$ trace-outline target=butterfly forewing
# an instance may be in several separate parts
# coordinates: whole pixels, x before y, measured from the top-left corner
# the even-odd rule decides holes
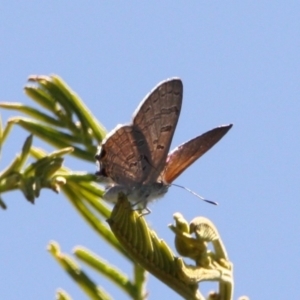
[[[166,164],[161,176],[165,183],[171,183],[188,167],[199,158],[219,141],[228,131],[232,126],[232,124],[218,127],[207,132],[183,144],[176,148],[168,155]]]
[[[144,135],[146,144],[148,148],[149,156],[145,156],[145,160],[148,161],[151,171],[147,172],[147,176],[143,183],[149,183],[157,181],[158,178],[165,165],[166,160],[170,146],[180,113],[182,102],[183,86],[181,80],[177,78],[173,78],[165,81],[159,84],[154,88],[137,109],[133,121],[133,126]]]

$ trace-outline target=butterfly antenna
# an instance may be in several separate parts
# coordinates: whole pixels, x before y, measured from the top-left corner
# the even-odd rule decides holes
[[[206,202],[214,205],[218,205],[218,203],[210,200],[206,199],[193,191],[188,188],[187,188],[183,186],[172,183],[171,185],[181,188],[191,193],[202,200]]]

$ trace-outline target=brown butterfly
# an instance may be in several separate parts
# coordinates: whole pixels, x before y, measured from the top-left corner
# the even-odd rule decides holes
[[[163,196],[167,191],[171,183],[187,168],[220,140],[231,128],[232,124],[220,126],[205,133],[179,146],[168,154],[171,143],[181,110],[183,91],[182,81],[178,78],[171,78],[160,83],[147,95],[136,110],[131,124],[125,125],[119,125],[106,136],[98,150],[96,156],[100,169],[97,173],[108,186],[103,198],[113,203],[117,201],[119,192],[123,192],[134,205],[140,203],[149,214],[150,210],[147,207],[148,202]]]

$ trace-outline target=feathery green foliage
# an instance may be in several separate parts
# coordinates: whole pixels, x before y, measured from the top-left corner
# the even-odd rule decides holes
[[[156,233],[150,229],[145,220],[137,211],[133,211],[125,196],[121,194],[112,212],[101,198],[104,192],[97,183],[97,177],[93,174],[73,171],[63,166],[63,157],[67,155],[93,162],[97,147],[106,135],[106,131],[79,97],[57,75],[28,77],[30,84],[25,86],[25,93],[41,107],[36,108],[17,103],[0,103],[0,108],[14,110],[28,117],[19,116],[11,118],[4,128],[0,123],[0,150],[5,149],[5,142],[13,125],[19,125],[31,134],[25,141],[21,152],[0,174],[0,194],[9,199],[7,192],[18,189],[22,191],[27,201],[34,203],[39,196],[41,189],[48,188],[57,193],[61,191],[78,212],[100,236],[107,243],[132,263],[134,272],[129,276],[112,264],[82,246],[77,246],[74,250],[74,255],[77,260],[87,265],[103,276],[107,277],[131,299],[139,300],[146,299],[146,270],[155,276],[185,299],[219,299],[228,300],[232,299],[233,287],[232,265],[228,259],[225,248],[215,227],[210,221],[204,218],[196,218],[189,225],[179,213],[174,215],[175,225],[170,225],[170,229],[175,233],[175,245],[179,254],[195,261],[194,265],[187,265],[181,257],[177,257],[163,240],[159,239]],[[84,272],[74,258],[61,252],[58,243],[52,241],[48,246],[49,252],[59,264],[72,278],[90,299],[113,299],[110,295]],[[206,298],[199,291],[199,283],[206,280],[219,282],[219,291],[212,293]],[[39,138],[58,149],[51,154],[32,146],[33,136]],[[57,290],[56,299],[67,300],[72,299],[64,290]],[[5,202],[0,197],[0,207],[7,208]],[[28,157],[34,158],[34,162],[26,165]],[[212,243],[214,251],[208,251],[208,243]]]

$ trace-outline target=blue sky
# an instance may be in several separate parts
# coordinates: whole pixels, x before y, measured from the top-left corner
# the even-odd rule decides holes
[[[220,124],[233,123],[234,127],[217,145],[181,175],[175,182],[188,187],[209,199],[219,202],[219,207],[206,204],[181,189],[172,187],[165,197],[150,206],[152,213],[146,218],[158,235],[172,245],[174,236],[166,226],[172,222],[172,213],[181,212],[188,220],[201,215],[210,218],[217,226],[234,266],[235,284],[235,298],[244,294],[253,299],[293,299],[299,288],[300,223],[299,219],[300,171],[299,144],[300,110],[300,4],[296,1],[199,1],[187,4],[180,1],[164,1],[111,3],[103,1],[32,1],[28,2],[6,1],[0,7],[0,101],[31,103],[22,90],[28,76],[34,74],[44,75],[58,74],[76,91],[107,129],[111,130],[119,123],[129,122],[135,109],[146,94],[160,81],[173,76],[179,76],[184,82],[184,95],[182,111],[171,148]],[[9,210],[1,212],[0,225],[1,244],[0,253],[0,299],[53,299],[55,290],[60,287],[68,291],[74,299],[84,299],[83,294],[46,251],[46,245],[51,239],[59,242],[64,252],[71,253],[73,246],[83,245],[130,273],[130,265],[107,248],[61,195],[44,190],[34,206],[27,202],[19,192],[3,195]],[[20,150],[27,133],[15,127],[3,150],[0,165],[2,170]],[[164,298],[181,299],[178,295],[149,274],[148,290],[150,299]],[[95,172],[95,165],[66,158],[65,164],[75,170]],[[115,299],[121,299],[123,294],[116,290],[106,279],[92,274],[93,279],[108,290]],[[15,114],[12,112],[0,111],[3,122]],[[33,145],[43,145],[36,138]]]

